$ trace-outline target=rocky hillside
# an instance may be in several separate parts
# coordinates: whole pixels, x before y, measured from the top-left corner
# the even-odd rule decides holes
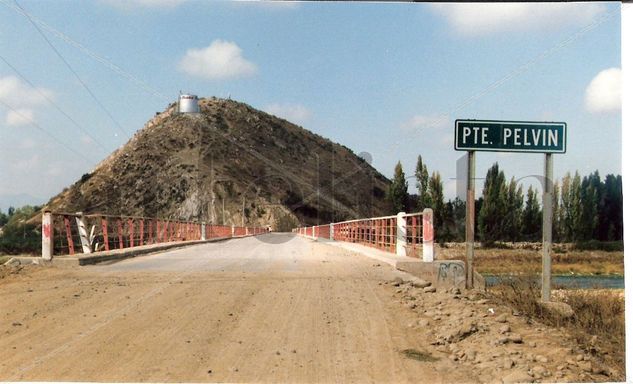
[[[312,224],[386,214],[388,207],[385,198],[389,183],[387,179],[349,149],[284,120],[257,110],[245,104],[230,100],[210,98],[200,100],[201,113],[194,115],[177,114],[175,103],[148,122],[130,141],[110,155],[91,172],[50,200],[46,206],[54,211],[119,214],[190,220],[203,220],[219,224],[271,225],[276,229],[287,229],[296,224]]]

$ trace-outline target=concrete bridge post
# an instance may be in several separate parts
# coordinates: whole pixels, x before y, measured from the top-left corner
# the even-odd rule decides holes
[[[396,217],[396,254],[399,256],[406,256],[406,223],[405,212],[399,212]]]
[[[434,239],[433,216],[433,210],[429,208],[423,209],[423,262],[434,262]]]
[[[334,225],[335,224],[331,223],[329,225],[329,238],[330,240],[334,240]]]
[[[43,214],[42,219],[42,258],[45,260],[52,260],[54,242],[53,241],[53,230],[52,215],[51,211],[46,210]]]
[[[235,235],[235,227],[233,224],[231,227],[231,237],[234,237]]]
[[[206,240],[206,223],[202,223],[201,226],[201,234],[200,239],[202,240]]]

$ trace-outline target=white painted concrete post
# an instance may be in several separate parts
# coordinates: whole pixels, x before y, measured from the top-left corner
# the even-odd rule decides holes
[[[433,262],[434,258],[434,239],[433,216],[433,211],[430,207],[423,210],[423,262]]]
[[[233,224],[231,227],[231,237],[234,237],[235,235],[235,227]]]
[[[329,238],[330,240],[334,240],[334,225],[335,224],[331,223],[329,225]]]
[[[90,241],[87,230],[86,225],[85,218],[81,212],[75,213],[78,215],[75,219],[77,224],[83,251],[84,254],[88,254],[92,252]]]
[[[201,240],[206,240],[206,223],[202,223],[201,226]]]
[[[315,234],[316,234],[315,230],[315,226],[312,226],[312,237],[313,239],[316,238]]]
[[[51,211],[44,211],[42,218],[42,258],[45,260],[52,260],[54,242],[53,241],[53,234],[52,215]]]
[[[396,254],[399,256],[406,256],[406,223],[405,212],[399,212],[396,217],[396,224],[397,228],[396,235]]]

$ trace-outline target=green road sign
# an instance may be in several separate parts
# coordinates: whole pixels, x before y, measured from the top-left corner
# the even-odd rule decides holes
[[[455,120],[455,150],[474,151],[528,152],[547,153],[566,153],[566,122],[538,122],[516,121],[472,120]]]

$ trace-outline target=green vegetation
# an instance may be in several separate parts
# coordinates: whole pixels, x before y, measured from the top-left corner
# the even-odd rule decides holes
[[[425,362],[433,362],[439,360],[439,358],[432,356],[429,352],[421,351],[414,349],[406,349],[401,351],[402,354],[406,357],[415,360]]]
[[[407,194],[408,185],[400,162],[399,160],[395,167],[394,172],[394,176],[391,184],[388,191],[387,198],[391,206],[392,213],[395,214],[405,211],[407,207],[407,203],[408,193]]]
[[[417,208],[419,211],[423,211],[426,208],[431,207],[431,201],[428,190],[429,186],[429,176],[428,171],[426,166],[423,162],[420,154],[417,159],[416,167],[415,172],[416,182],[416,186],[418,191]]]
[[[11,206],[6,214],[0,211],[1,234],[0,235],[0,254],[17,254],[28,253],[33,254],[41,251],[41,233],[38,225],[29,223],[28,220],[32,218],[40,209],[40,207],[27,205],[21,208],[16,209]]]
[[[572,176],[569,172],[559,181],[555,180],[553,186],[553,241],[559,243],[576,243],[578,250],[621,250],[623,237],[622,176],[609,174],[602,180],[596,171],[582,178],[577,172]],[[497,163],[487,170],[482,196],[475,201],[476,240],[482,242],[484,247],[500,247],[499,242],[529,242],[540,241],[542,234],[542,221],[541,198],[538,190],[530,186],[525,194],[522,187],[514,177],[508,181]],[[440,174],[434,171],[430,178],[427,167],[418,155],[415,171],[417,194],[412,196],[404,195],[407,187],[400,162],[398,162],[390,190],[389,199],[394,208],[393,213],[397,213],[402,207],[406,208],[410,200],[418,211],[430,206],[434,211],[434,224],[437,239],[440,243],[450,241],[464,241],[465,202],[458,198],[444,202],[442,179]]]

